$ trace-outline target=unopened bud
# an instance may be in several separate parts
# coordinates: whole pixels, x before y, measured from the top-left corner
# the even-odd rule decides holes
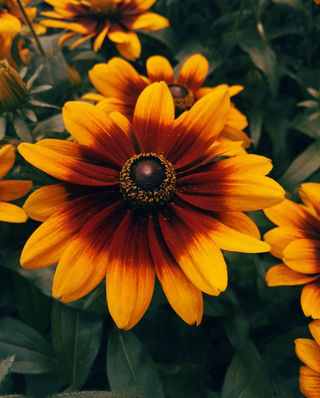
[[[25,99],[27,95],[27,91],[26,84],[22,80],[18,72],[5,62],[0,60],[0,108],[10,111],[17,109],[19,106]]]

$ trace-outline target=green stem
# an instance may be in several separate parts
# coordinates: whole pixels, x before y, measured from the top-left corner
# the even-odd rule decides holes
[[[34,38],[36,42],[40,52],[43,57],[47,56],[46,55],[40,42],[33,28],[31,23],[28,18],[26,14],[23,6],[20,0],[17,0],[17,2],[22,13],[27,23]]]

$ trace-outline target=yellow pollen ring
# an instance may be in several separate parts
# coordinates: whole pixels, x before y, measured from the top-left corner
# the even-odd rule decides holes
[[[135,208],[141,208],[148,209],[158,207],[169,201],[172,197],[175,191],[176,179],[174,170],[170,162],[165,159],[162,155],[157,155],[154,153],[140,153],[142,154],[136,155],[128,160],[123,167],[120,173],[120,191],[122,192],[124,199],[128,202]],[[134,180],[132,175],[133,173],[134,167],[140,163],[149,160],[158,162],[164,174],[164,177],[162,182],[157,189],[147,190],[141,188]]]
[[[94,15],[108,17],[115,15],[117,13],[117,9],[118,3],[117,3],[112,0],[91,0],[91,4],[90,13]]]

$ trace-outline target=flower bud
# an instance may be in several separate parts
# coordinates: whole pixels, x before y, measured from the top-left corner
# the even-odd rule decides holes
[[[27,91],[26,84],[22,80],[18,72],[5,62],[0,60],[0,109],[2,108],[5,110],[11,111],[17,109],[19,106],[25,99],[27,95]]]

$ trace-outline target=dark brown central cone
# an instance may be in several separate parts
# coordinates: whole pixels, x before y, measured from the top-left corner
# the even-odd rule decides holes
[[[155,159],[142,159],[135,164],[132,168],[131,172],[131,176],[132,180],[135,184],[138,187],[144,191],[150,191],[154,190],[159,189],[161,185],[164,181],[166,177],[166,174],[163,165]]]
[[[169,85],[169,89],[174,99],[175,98],[184,98],[188,95],[188,91],[185,87],[178,85]]]
[[[117,12],[118,3],[117,3],[112,0],[91,0],[91,4],[90,13],[98,17],[110,17],[114,16]]]

